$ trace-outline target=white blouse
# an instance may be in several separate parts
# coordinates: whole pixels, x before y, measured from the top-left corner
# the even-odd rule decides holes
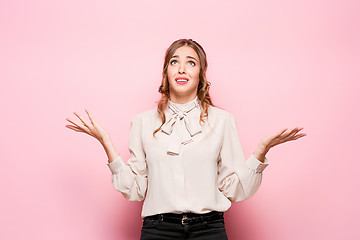
[[[162,124],[156,108],[137,114],[131,121],[131,126],[129,142],[129,149],[131,156],[126,164],[120,156],[111,162],[107,164],[112,173],[112,182],[116,190],[121,192],[125,198],[131,201],[139,201],[144,200],[141,217],[167,212],[180,213],[184,212],[205,213],[212,211],[226,212],[230,207],[232,202],[242,201],[252,196],[260,186],[262,178],[262,172],[269,164],[266,157],[264,163],[255,158],[253,154],[246,160],[239,140],[235,118],[231,113],[214,106],[208,107],[208,116],[203,123],[199,124],[201,108],[198,97],[184,104],[175,103],[169,100],[168,105],[165,111],[166,122],[154,137],[152,132]]]

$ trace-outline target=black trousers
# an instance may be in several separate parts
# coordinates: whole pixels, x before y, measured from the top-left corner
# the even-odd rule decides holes
[[[214,211],[206,214],[185,213],[181,214],[167,213],[150,216],[143,219],[143,223],[141,231],[141,236],[140,240],[183,240],[187,239],[206,240],[228,240],[225,228],[223,213]],[[197,222],[187,221],[180,222],[184,217],[185,214],[187,219],[197,219]],[[217,216],[214,218],[215,213]],[[213,216],[210,219],[209,216]],[[175,221],[179,220],[179,222]]]

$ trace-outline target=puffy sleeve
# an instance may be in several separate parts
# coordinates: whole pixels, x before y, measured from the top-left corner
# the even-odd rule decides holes
[[[116,190],[121,192],[126,199],[132,201],[140,201],[145,198],[145,194],[147,187],[147,167],[145,159],[146,157],[144,150],[143,150],[141,134],[142,130],[141,118],[135,116],[131,121],[130,135],[128,147],[131,155],[127,163],[125,163],[119,155],[115,160],[114,159],[111,163],[107,162],[107,164],[112,174],[112,181],[113,185]]]
[[[235,202],[244,200],[252,196],[260,186],[262,178],[262,171],[266,168],[269,163],[266,157],[264,163],[255,158],[255,157],[252,153],[246,161],[239,138],[235,119],[233,115],[229,113],[226,117],[224,126],[223,141],[218,158],[218,188],[230,201]]]

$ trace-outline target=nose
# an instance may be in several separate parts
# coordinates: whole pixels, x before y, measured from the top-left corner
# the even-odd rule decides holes
[[[183,73],[185,73],[185,66],[183,64],[179,64],[179,69],[178,70],[180,74]]]

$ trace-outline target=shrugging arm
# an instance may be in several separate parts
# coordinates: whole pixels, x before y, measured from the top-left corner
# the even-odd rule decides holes
[[[135,116],[131,122],[131,127],[128,147],[131,155],[126,165],[120,156],[119,156],[110,163],[108,160],[107,164],[110,169],[112,173],[112,182],[116,190],[121,192],[126,199],[132,201],[140,201],[144,199],[147,188],[147,167],[145,159],[146,156],[142,146],[142,140],[141,136],[142,128],[141,119]]]
[[[269,163],[266,157],[264,163],[255,158],[255,157],[252,153],[246,161],[239,138],[235,119],[233,115],[229,114],[227,117],[224,129],[223,144],[218,157],[218,188],[230,201],[235,202],[244,200],[252,196],[260,186],[262,178],[262,171],[266,168]]]

